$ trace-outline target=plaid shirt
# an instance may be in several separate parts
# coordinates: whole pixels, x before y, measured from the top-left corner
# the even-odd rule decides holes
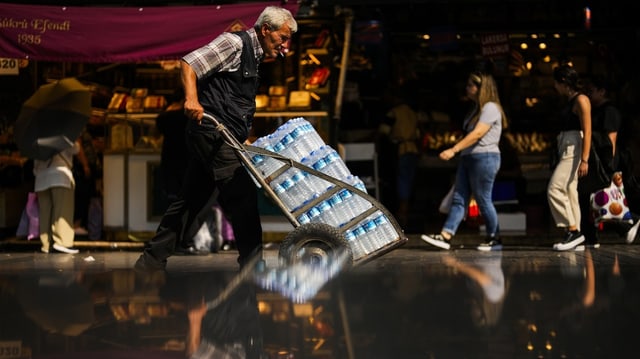
[[[199,80],[214,73],[223,72],[235,72],[240,68],[243,43],[240,37],[226,31],[206,45],[189,53],[183,57],[183,61],[189,64],[195,72]],[[259,63],[265,53],[264,52],[258,40],[256,32],[254,28],[246,30],[250,37],[253,45],[255,55]]]

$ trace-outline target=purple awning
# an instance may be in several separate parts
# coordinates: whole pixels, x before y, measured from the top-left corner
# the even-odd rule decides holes
[[[20,5],[0,3],[0,58],[14,58],[47,61],[92,62],[128,62],[178,59],[188,52],[205,44],[224,31],[242,30],[253,26],[260,12],[268,5],[281,5],[280,1],[224,5],[199,6],[139,7],[77,7]],[[286,4],[287,8],[295,15],[298,4]]]

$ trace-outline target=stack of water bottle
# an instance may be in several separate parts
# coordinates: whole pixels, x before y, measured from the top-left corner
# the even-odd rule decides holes
[[[279,127],[271,134],[257,139],[253,145],[270,151],[291,159],[350,185],[366,193],[366,185],[356,176],[352,175],[337,151],[323,141],[311,123],[300,117],[289,120]],[[335,184],[310,174],[306,171],[292,167],[270,182],[270,186],[288,210],[292,212],[325,193],[329,189]],[[373,206],[369,201],[346,188],[344,188],[309,209],[297,217],[298,223],[321,222],[338,228]],[[385,215],[379,210],[356,226],[345,229],[345,237],[350,241],[355,258],[359,258],[380,248],[397,237],[395,230]],[[266,178],[285,164],[281,161],[267,156],[256,154],[251,159],[256,169]]]

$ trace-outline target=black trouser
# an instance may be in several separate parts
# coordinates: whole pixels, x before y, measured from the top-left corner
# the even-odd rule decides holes
[[[242,263],[262,249],[262,231],[258,207],[256,187],[250,175],[242,165],[235,152],[231,147],[224,143],[219,133],[205,121],[200,125],[193,121],[187,127],[187,144],[190,154],[189,163],[184,179],[180,196],[167,209],[160,223],[156,234],[146,245],[144,253],[160,263],[164,263],[168,257],[174,253],[177,246],[187,247],[193,244],[193,237],[202,221],[196,220],[210,209],[216,199],[225,214],[231,222],[239,254],[238,262]]]

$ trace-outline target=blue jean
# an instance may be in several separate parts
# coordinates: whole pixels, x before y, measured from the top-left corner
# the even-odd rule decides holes
[[[487,236],[495,236],[499,234],[499,226],[497,212],[493,204],[492,199],[493,188],[496,176],[500,167],[501,157],[499,153],[480,153],[461,156],[460,161],[457,168],[453,198],[451,208],[443,227],[443,231],[448,233],[455,234],[460,224],[465,217],[471,195],[473,194],[485,223]]]

